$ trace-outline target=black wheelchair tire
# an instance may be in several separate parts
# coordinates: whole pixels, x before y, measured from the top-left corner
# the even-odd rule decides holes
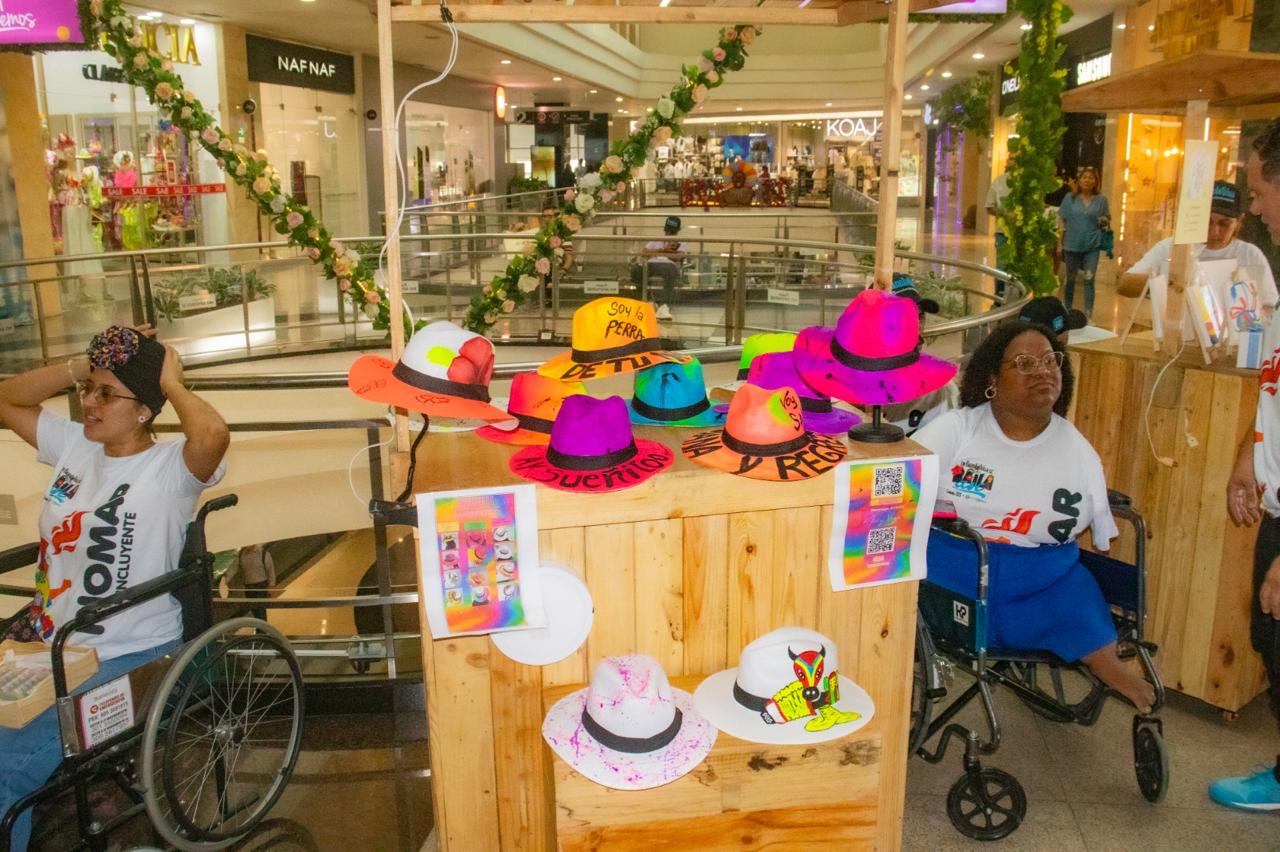
[[[947,799],[947,814],[956,830],[967,837],[981,841],[997,841],[1009,836],[1018,828],[1026,815],[1027,801],[1024,789],[1014,776],[997,768],[982,768],[968,771],[951,787]]]
[[[1133,733],[1134,765],[1138,786],[1144,798],[1153,804],[1161,802],[1167,794],[1169,779],[1169,764],[1167,750],[1161,734],[1153,725],[1137,725]]]
[[[914,660],[914,669],[910,713],[909,748],[908,757],[914,756],[924,744],[932,714],[933,701],[929,696],[929,671],[932,642],[922,618],[918,618]]]
[[[144,782],[144,797],[148,814],[157,833],[168,843],[182,852],[214,852],[228,847],[248,836],[269,813],[290,779],[301,747],[303,708],[302,678],[299,666],[286,638],[266,622],[250,617],[241,617],[217,624],[186,645],[162,680],[149,713],[143,737],[141,774]],[[168,794],[163,783],[157,785],[157,746],[172,745],[170,722],[173,705],[190,699],[193,681],[182,679],[191,669],[206,664],[211,647],[224,638],[232,642],[257,638],[281,653],[279,657],[287,663],[289,686],[296,696],[292,727],[276,779],[267,795],[244,824],[233,834],[221,834],[216,831],[191,832],[186,820],[177,818],[176,808],[166,813]],[[253,630],[253,634],[236,634],[245,629]]]

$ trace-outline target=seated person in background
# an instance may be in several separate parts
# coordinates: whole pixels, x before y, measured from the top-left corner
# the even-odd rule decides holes
[[[1071,399],[1073,376],[1061,345],[1045,326],[1014,323],[996,329],[975,352],[961,379],[961,408],[937,418],[915,434],[914,440],[938,454],[942,480],[940,498],[953,501],[958,515],[989,542],[990,645],[997,649],[1051,652],[1067,662],[1082,660],[1102,682],[1132,702],[1141,713],[1149,712],[1155,696],[1152,685],[1117,655],[1117,636],[1108,606],[1090,572],[1080,562],[1076,536],[1091,527],[1094,547],[1104,549],[1118,532],[1109,508],[1107,490],[1100,458],[1084,437],[1063,416]],[[976,552],[969,542],[935,531],[928,542],[928,579],[958,593],[973,596],[977,587]]]
[[[908,402],[884,406],[881,413],[884,420],[903,429],[908,438],[926,424],[958,406],[959,391],[957,383],[954,379],[942,387],[920,398]],[[935,300],[923,297],[910,277],[904,273],[894,273],[892,291],[895,295],[911,299],[916,302],[922,332],[925,326],[925,314],[939,314],[940,307]]]
[[[1024,305],[1017,318],[1021,322],[1045,326],[1051,329],[1062,346],[1068,345],[1070,331],[1085,328],[1088,324],[1088,319],[1083,312],[1075,309],[1067,309],[1057,297],[1052,296],[1036,297]]]
[[[721,190],[720,196],[721,204],[726,207],[737,206],[750,207],[753,201],[755,191],[746,184],[746,176],[741,170],[735,170],[732,174],[730,180],[731,185]]]
[[[1261,270],[1261,278],[1258,282],[1258,303],[1265,312],[1269,313],[1280,299],[1275,280],[1266,256],[1257,246],[1236,238],[1243,216],[1243,212],[1239,189],[1227,181],[1219,180],[1214,183],[1208,234],[1205,243],[1192,245],[1190,254],[1200,260],[1235,259],[1241,267],[1255,267]],[[1158,242],[1121,277],[1121,291],[1139,293],[1149,276],[1169,274],[1173,245],[1172,237]]]
[[[688,244],[677,239],[682,223],[678,216],[668,216],[664,223],[664,234],[668,239],[651,241],[644,248],[642,254],[647,258],[646,265],[650,282],[655,277],[662,279],[663,291],[662,301],[657,307],[656,318],[663,321],[671,321],[673,317],[669,306],[674,300],[674,292],[681,278],[681,266],[689,251]]]

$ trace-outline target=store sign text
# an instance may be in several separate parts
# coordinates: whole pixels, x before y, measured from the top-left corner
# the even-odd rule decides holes
[[[352,56],[246,34],[246,49],[249,80],[330,91],[345,94],[353,94],[355,90],[354,60]]]
[[[1082,85],[1109,77],[1111,73],[1111,53],[1107,53],[1100,56],[1077,63],[1076,70],[1076,85]]]
[[[1001,83],[1001,95],[1005,96],[1017,93],[1020,89],[1020,78],[1016,76],[1011,76],[1003,79]]]
[[[320,62],[295,57],[277,56],[277,70],[297,74],[305,74],[327,78],[334,78],[337,73],[337,66],[333,63]]]
[[[83,37],[74,0],[8,0],[8,9],[5,0],[0,0],[0,44],[56,44],[83,43]]]
[[[880,131],[881,121],[877,118],[869,118],[869,123],[861,118],[842,118],[838,119],[826,119],[826,137],[837,139],[870,139],[876,136]]]
[[[125,83],[124,70],[118,66],[103,64],[86,64],[82,66],[83,79],[114,83]]]
[[[165,58],[177,63],[198,66],[202,64],[196,44],[194,25],[161,23],[134,20],[134,29],[142,38],[144,47],[155,51]],[[105,32],[101,38],[102,49],[105,50],[107,42]]]

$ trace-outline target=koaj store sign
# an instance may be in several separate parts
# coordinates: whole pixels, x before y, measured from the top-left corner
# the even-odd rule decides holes
[[[830,118],[826,120],[826,140],[848,140],[865,141],[875,137],[880,133],[881,121],[879,117],[862,118],[846,117],[844,118]]]

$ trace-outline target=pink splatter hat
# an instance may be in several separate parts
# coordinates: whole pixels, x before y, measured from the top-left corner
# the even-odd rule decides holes
[[[793,353],[796,367],[808,385],[829,396],[862,405],[885,405],[909,402],[940,388],[953,378],[956,372],[955,365],[922,352],[918,309],[915,301],[875,289],[868,289],[859,294],[844,310],[834,329],[818,326],[806,328],[799,333]]]
[[[691,694],[672,688],[658,661],[646,655],[605,658],[596,667],[589,686],[564,697],[549,709],[542,726],[543,737],[557,755],[584,777],[607,787],[625,790],[647,789],[664,785],[686,775],[706,758],[714,744],[718,732],[697,709]]]

